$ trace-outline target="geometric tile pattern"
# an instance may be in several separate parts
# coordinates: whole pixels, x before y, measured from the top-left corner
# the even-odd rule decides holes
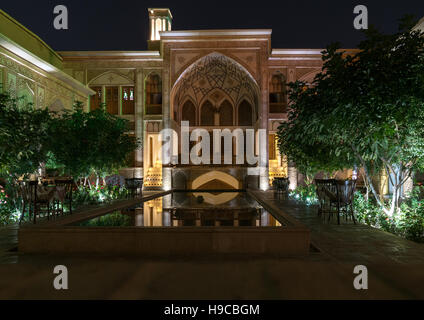
[[[231,100],[232,104],[238,106],[245,98],[256,110],[257,102],[256,85],[244,69],[233,60],[219,53],[211,53],[187,68],[183,75],[179,80],[175,87],[176,97],[175,95],[174,103],[179,106],[189,97],[196,103],[197,107],[217,88],[223,90]]]

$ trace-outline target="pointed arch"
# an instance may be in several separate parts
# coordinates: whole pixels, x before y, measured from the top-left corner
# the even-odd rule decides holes
[[[134,80],[125,75],[118,72],[116,71],[111,70],[104,72],[99,75],[96,76],[88,82],[87,86],[104,85],[128,85],[133,86],[134,84]],[[111,77],[113,78],[113,82],[112,83]]]
[[[221,104],[219,108],[219,120],[220,118],[219,125],[222,126],[233,126],[234,124],[233,120],[234,116],[234,113],[233,106],[226,98]]]
[[[214,123],[215,114],[215,110],[213,104],[208,100],[207,100],[202,104],[201,108],[200,113],[201,114],[200,125],[205,126],[214,126],[215,122]]]
[[[253,124],[253,118],[252,107],[250,103],[245,99],[244,98],[240,104],[239,103],[238,110],[238,125],[243,126],[252,126]]]
[[[182,107],[181,114],[181,121],[189,121],[189,125],[190,127],[198,125],[197,124],[197,111],[195,106],[191,99],[187,99],[184,103]]]
[[[300,81],[306,82],[308,86],[312,84],[315,77],[321,70],[319,69],[315,69],[305,74],[298,79]]]

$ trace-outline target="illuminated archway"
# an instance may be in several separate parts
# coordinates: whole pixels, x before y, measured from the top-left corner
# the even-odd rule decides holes
[[[219,180],[232,187],[235,189],[239,189],[240,184],[238,180],[229,174],[219,171],[214,170],[216,171],[211,171],[204,174],[203,174],[192,181],[191,188],[192,189],[197,189],[201,186],[211,181],[215,180]]]

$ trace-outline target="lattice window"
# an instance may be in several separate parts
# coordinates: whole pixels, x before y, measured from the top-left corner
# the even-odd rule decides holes
[[[286,100],[286,94],[285,81],[283,75],[279,74],[276,74],[271,77],[269,88],[269,113],[282,113],[286,112],[287,101]]]
[[[95,91],[95,94],[90,96],[90,110],[94,110],[99,108],[101,103],[102,103],[102,87],[91,87],[92,90]]]
[[[118,114],[119,106],[119,89],[116,85],[112,87],[106,87],[106,109],[108,113],[117,115]]]
[[[150,74],[146,80],[146,114],[162,114],[162,85],[160,76],[156,74]]]

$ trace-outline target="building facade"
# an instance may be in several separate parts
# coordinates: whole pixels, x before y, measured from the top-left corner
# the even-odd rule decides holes
[[[3,11],[0,10],[0,91],[7,91],[14,97],[20,97],[19,103],[25,104],[32,103],[34,107],[38,108],[47,107],[53,110],[59,111],[65,109],[71,109],[74,101],[86,101],[93,91],[63,71],[63,58],[53,50],[37,36],[19,23]]]
[[[171,31],[172,27],[172,15],[168,8],[151,8],[149,12],[149,35],[147,51],[80,51],[56,52],[34,34],[0,9],[0,90],[6,90],[13,96],[22,98],[20,103],[31,103],[38,108],[46,107],[56,111],[71,109],[75,101],[82,101],[86,111],[94,110],[104,104],[110,113],[129,120],[131,134],[141,140],[142,146],[131,155],[128,168],[122,168],[121,174],[128,177],[144,177],[144,189],[242,189],[249,187],[268,189],[275,177],[289,177],[291,190],[304,180],[294,165],[279,154],[276,142],[276,133],[280,122],[287,121],[287,110],[289,103],[286,83],[300,80],[310,84],[322,67],[321,49],[273,49],[271,45],[272,30],[265,29]],[[219,136],[220,145],[214,146],[214,140],[210,142],[210,160],[208,164],[193,163],[188,155],[197,141],[190,141],[188,150],[182,146],[182,122],[189,124],[189,133],[200,128],[212,138],[216,130],[229,130],[232,135],[232,157],[225,159],[223,152],[215,157],[216,148],[222,150],[226,142]],[[266,134],[262,144],[256,134],[253,153],[260,160],[256,163],[250,164],[237,158],[236,152],[240,144],[245,152],[247,147],[248,131],[253,129],[257,134],[260,130]],[[169,156],[163,148],[160,133],[163,129],[174,130],[177,136],[173,162],[162,161]],[[380,194],[391,193],[388,179],[384,173],[374,181]],[[352,171],[337,172],[337,178],[350,178]],[[415,28],[424,30],[423,17]],[[412,189],[412,179],[408,180],[406,189]],[[252,168],[261,168],[254,174],[250,173]]]
[[[98,108],[100,103],[105,103],[109,112],[129,120],[131,124],[131,133],[142,141],[142,147],[133,154],[131,167],[121,170],[125,176],[144,176],[145,188],[182,189],[221,189],[225,188],[242,189],[248,185],[267,189],[275,176],[289,176],[292,189],[297,185],[298,174],[294,166],[279,155],[276,144],[276,133],[279,123],[287,119],[288,98],[286,92],[286,83],[297,80],[312,81],[316,73],[322,69],[321,49],[271,49],[271,30],[254,29],[238,30],[217,30],[171,31],[172,15],[168,9],[149,9],[149,51],[58,52],[63,59],[63,70],[75,79],[94,91],[87,104],[87,110]],[[196,165],[192,163],[164,164],[159,133],[164,128],[172,128],[180,135],[181,121],[189,121],[190,129],[201,128],[211,132],[215,129],[264,129],[267,135],[266,144],[256,148],[256,154],[266,159],[265,169],[257,176],[247,175],[249,164],[222,164]],[[181,161],[181,144],[178,157]]]

